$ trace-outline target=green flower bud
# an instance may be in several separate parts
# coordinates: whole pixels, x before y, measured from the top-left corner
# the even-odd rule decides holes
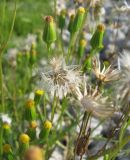
[[[13,160],[14,158],[11,145],[7,143],[8,144],[4,144],[3,147],[3,159],[9,160]]]
[[[68,27],[69,32],[72,33],[74,20],[74,15],[71,15]]]
[[[17,57],[17,62],[19,65],[22,61],[22,55],[24,55],[20,52],[18,52]]]
[[[103,47],[103,40],[105,29],[105,28],[104,24],[99,24],[97,27],[97,28],[90,41],[90,43],[92,47],[92,49],[102,49]]]
[[[46,45],[51,45],[51,43],[53,43],[56,39],[56,27],[52,16],[47,16],[45,19],[45,23],[43,33],[43,40],[48,44]]]
[[[66,11],[67,10],[63,9],[60,14],[59,17],[59,28],[62,30],[65,26],[66,15]]]
[[[83,66],[83,70],[84,74],[86,71],[89,72],[91,71],[91,65],[92,67],[91,60],[91,56],[88,56],[85,61]]]
[[[34,99],[36,103],[37,104],[38,104],[42,96],[43,94],[44,96],[44,90],[41,90],[39,89],[35,91],[35,95]]]
[[[83,22],[85,13],[85,9],[82,7],[81,6],[78,10],[74,20],[73,27],[73,31],[72,29],[73,33],[74,33],[80,30],[81,27]]]
[[[30,62],[30,65],[33,65],[36,61],[36,52],[35,43],[32,43],[30,51],[30,60],[29,58]]]
[[[5,153],[9,153],[12,152],[11,145],[9,144],[4,144],[3,149],[4,154]]]
[[[29,148],[29,144],[30,138],[27,134],[22,133],[19,138],[19,149],[20,153],[26,152],[24,151]]]
[[[25,119],[29,121],[31,121],[35,120],[37,116],[36,117],[36,113],[35,102],[33,100],[29,99],[26,104],[25,113]]]
[[[3,135],[4,139],[6,142],[10,142],[11,134],[11,128],[10,124],[6,123],[4,123],[2,127],[3,127]]]
[[[43,128],[41,130],[39,137],[45,141],[48,137],[49,134],[52,127],[52,123],[50,121],[46,120],[43,124]]]
[[[31,140],[35,140],[36,138],[36,129],[38,125],[36,121],[31,121],[28,129],[27,133],[31,139]]]
[[[86,40],[82,39],[81,39],[79,43],[78,53],[78,57],[81,58],[83,56],[85,49],[85,48],[87,44]]]

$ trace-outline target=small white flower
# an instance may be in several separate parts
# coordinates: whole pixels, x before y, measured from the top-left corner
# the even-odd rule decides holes
[[[0,119],[1,119],[3,123],[8,123],[10,126],[12,119],[7,115],[9,114],[5,114],[1,113],[0,115]]]
[[[111,65],[107,68],[106,69],[105,65],[103,65],[103,69],[101,69],[101,64],[99,58],[99,56],[95,56],[94,58],[93,56],[92,63],[92,71],[96,76],[97,78],[104,82],[108,82],[117,80],[119,78],[119,74],[121,72],[117,69],[113,69]]]
[[[42,84],[45,90],[45,87],[51,94],[53,96],[55,95],[61,99],[65,96],[68,94],[66,93],[71,93],[72,87],[73,89],[73,90],[77,87],[78,87],[81,81],[80,72],[78,68],[77,70],[77,66],[66,66],[65,61],[63,57],[58,57],[60,58],[54,58],[50,60],[50,64],[51,65],[47,66],[47,71],[41,71],[42,82],[43,82]]]

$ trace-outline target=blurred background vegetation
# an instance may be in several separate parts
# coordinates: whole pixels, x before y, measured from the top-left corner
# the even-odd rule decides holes
[[[33,33],[37,34],[40,30],[41,32],[43,27],[43,22],[42,18],[43,16],[52,14],[52,8],[49,0],[17,0],[17,12],[14,27],[10,42],[9,41],[8,47],[14,47],[17,39],[18,42],[19,38],[26,37],[27,34],[29,33]],[[10,30],[14,12],[15,5],[14,7],[15,1],[16,0],[0,0],[0,43],[4,42],[7,38]]]

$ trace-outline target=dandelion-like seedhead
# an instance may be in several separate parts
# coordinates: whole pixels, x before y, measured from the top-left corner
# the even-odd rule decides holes
[[[112,69],[114,68],[110,65],[107,69],[104,64],[103,66],[103,70],[101,67],[101,63],[99,59],[99,56],[96,56],[92,58],[92,71],[96,76],[97,78],[104,82],[108,82],[118,80],[119,78],[120,71],[117,69]]]
[[[124,107],[128,106],[130,102],[130,54],[126,52],[122,53],[124,54],[120,54],[119,59],[118,68],[120,68],[121,74],[120,79],[117,84],[115,88],[116,88],[117,94],[116,93],[117,97],[118,104],[119,104]]]
[[[66,93],[71,93],[72,87],[73,89],[73,90],[80,85],[81,80],[80,71],[77,66],[67,66],[63,57],[59,57],[61,58],[53,58],[50,60],[50,64],[47,69],[48,71],[41,71],[40,74],[42,78],[42,84],[44,88],[46,88],[49,93],[53,96],[55,95],[61,99],[65,96],[68,94]]]
[[[96,87],[93,89],[90,85],[86,85],[86,83],[84,80],[84,84],[83,91],[79,88],[77,88],[76,92],[75,92],[79,101],[80,101],[82,108],[85,112],[85,110],[88,112],[92,114],[92,116],[93,116],[100,119],[110,118],[114,113],[116,110],[116,109],[113,105],[113,104],[109,99],[108,97],[104,96],[103,97],[103,93],[100,93],[98,89],[98,87]]]
[[[126,51],[124,51],[124,53],[119,55],[118,62],[118,67],[119,69],[126,68],[128,70],[130,70],[130,53],[129,53]]]

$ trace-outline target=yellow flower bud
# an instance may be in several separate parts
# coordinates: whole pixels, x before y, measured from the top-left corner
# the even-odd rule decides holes
[[[80,42],[80,46],[86,47],[85,46],[87,45],[87,41],[83,39],[81,39]]]
[[[8,123],[4,123],[3,125],[3,129],[7,129],[6,130],[10,129],[10,125]]]
[[[82,7],[80,7],[77,12],[73,23],[73,28],[72,32],[74,33],[80,30],[81,27],[83,23],[85,13],[85,9]]]
[[[39,96],[42,96],[44,93],[44,91],[39,89],[35,91],[35,94]]]
[[[8,153],[11,151],[11,145],[9,144],[4,144],[3,148],[3,152]]]
[[[30,127],[34,129],[37,128],[37,122],[35,121],[31,121],[30,126]]]
[[[99,24],[97,27],[97,28],[90,41],[90,43],[92,47],[92,49],[102,49],[103,47],[103,40],[104,36],[105,28],[104,24]]]
[[[26,103],[25,114],[25,118],[26,120],[31,121],[35,120],[37,116],[36,111],[35,105],[35,101],[31,99],[29,99]]]
[[[87,41],[85,39],[81,39],[79,43],[78,51],[78,55],[79,59],[82,57],[85,51],[85,48],[87,44]]]
[[[43,125],[44,128],[50,130],[52,127],[52,123],[48,120],[46,120]]]
[[[82,7],[81,6],[78,10],[79,13],[85,13],[85,9]]]
[[[34,107],[35,103],[34,100],[30,99],[26,102],[26,107],[29,108],[30,108]]]
[[[25,144],[29,143],[30,139],[30,138],[26,133],[25,135],[24,133],[20,135],[19,140],[21,143]]]
[[[97,27],[98,30],[102,32],[106,31],[105,30],[105,25],[103,24],[99,24]]]

